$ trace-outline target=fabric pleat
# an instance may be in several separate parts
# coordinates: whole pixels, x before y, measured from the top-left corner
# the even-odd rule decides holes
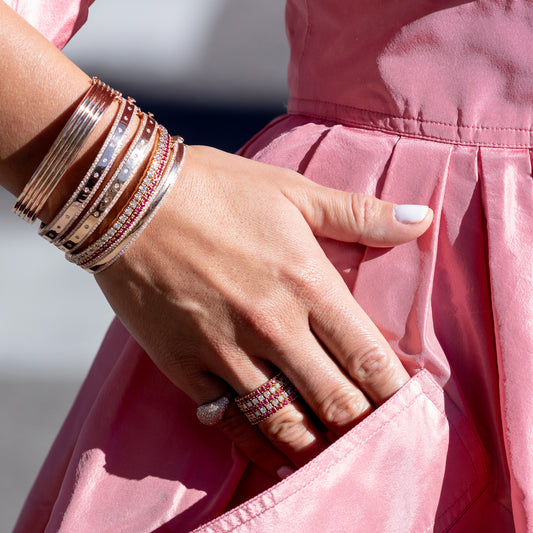
[[[499,376],[501,410],[509,465],[512,472],[512,503],[517,522],[533,527],[533,414],[530,390],[533,377],[533,300],[532,296],[533,278],[533,178],[531,174],[531,151],[522,149],[504,155],[497,151],[485,149],[481,151],[481,173],[483,177],[483,199],[487,223],[488,258],[493,315]]]

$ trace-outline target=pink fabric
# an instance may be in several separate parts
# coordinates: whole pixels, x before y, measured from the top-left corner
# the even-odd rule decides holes
[[[74,34],[80,29],[87,19],[89,6],[93,3],[94,0],[79,0],[75,1],[69,0],[4,0],[10,7],[16,11],[61,50]]]
[[[16,531],[139,532],[157,531],[238,532],[310,531],[391,532],[533,532],[533,402],[530,391],[533,380],[533,187],[531,155],[533,3],[525,1],[419,1],[401,2],[288,0],[287,28],[291,46],[289,115],[280,117],[246,145],[244,156],[298,170],[317,182],[344,190],[368,193],[399,203],[428,203],[436,212],[432,228],[418,240],[386,251],[322,240],[323,247],[356,297],[387,337],[413,377],[400,392],[314,460],[281,483],[265,477],[214,429],[197,424],[193,404],[164,378],[117,320],[113,323],[85,383],[24,508]]]

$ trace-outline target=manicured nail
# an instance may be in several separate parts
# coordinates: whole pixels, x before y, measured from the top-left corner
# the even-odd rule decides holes
[[[398,205],[394,206],[394,216],[399,222],[408,224],[421,222],[427,214],[429,209],[428,206],[422,205],[415,205],[406,204],[402,205]]]
[[[295,472],[296,471],[292,468],[287,466],[282,466],[277,470],[277,474],[281,480],[286,478]]]

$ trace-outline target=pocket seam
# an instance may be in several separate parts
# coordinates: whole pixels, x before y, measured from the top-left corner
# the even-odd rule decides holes
[[[365,436],[363,440],[357,440],[358,445],[363,445],[385,427],[391,423],[401,414],[412,406],[421,396],[429,399],[418,382],[420,373],[429,374],[427,371],[422,371],[413,376],[410,385],[412,386],[416,385],[417,391],[416,395],[412,397],[408,404],[404,405],[401,409],[391,416],[381,424],[371,433]],[[259,517],[276,505],[286,500],[307,487],[316,482],[316,478],[310,478],[305,484],[299,485],[292,491],[281,498],[277,498],[263,509],[243,520],[239,520],[238,524],[233,525],[228,528],[222,524],[216,524],[224,526],[224,531],[231,531]],[[242,508],[257,499],[263,499],[272,493],[279,484],[278,484],[228,512],[235,514]],[[321,472],[326,474],[352,451],[349,449],[340,455]],[[225,519],[223,515],[203,525],[193,531],[202,531],[202,528],[208,528],[213,524],[219,521],[221,522]],[[305,471],[306,465],[299,471]],[[396,394],[401,393],[401,388]],[[385,411],[390,411],[390,409],[385,409]],[[360,424],[365,424],[363,420]],[[380,412],[383,416],[384,411]],[[433,406],[433,400],[430,401]]]
[[[446,508],[437,514],[423,533],[433,530],[439,520],[441,524],[438,530],[446,530],[462,516],[479,497],[485,489],[486,483],[486,468],[480,472],[460,432],[447,416],[444,407],[444,400],[440,401],[440,397],[444,398],[446,393],[435,380],[432,374],[426,369],[422,369],[411,377],[410,381],[392,397],[400,395],[403,389],[405,394],[414,393],[409,402],[395,412],[390,413],[394,408],[394,404],[384,404],[380,415],[386,418],[370,433],[361,437],[355,436],[347,441],[356,446],[362,446],[409,409],[422,397],[426,399],[446,421],[451,431],[454,431],[471,462],[475,478]],[[228,512],[226,518],[222,515],[198,527],[194,532],[208,532],[214,526],[225,532],[235,531],[258,519],[277,505],[289,499],[299,492],[316,483],[316,477],[310,476],[307,481],[294,487],[291,491],[284,495],[277,496],[273,494],[283,481]],[[445,516],[468,494],[475,485],[482,482],[481,491],[469,499],[469,504],[465,505],[456,516],[452,515],[446,521]],[[354,448],[348,448],[343,452],[336,456],[321,473],[325,475],[346,458]],[[479,456],[486,457],[486,451],[479,445],[479,439],[476,434],[476,451]],[[256,499],[263,507],[255,512],[251,509],[247,509]],[[302,472],[313,467],[313,460],[298,471]],[[248,516],[238,517],[239,510],[243,511]],[[357,427],[364,429],[366,418]],[[455,408],[464,416],[469,416],[463,412],[454,404]],[[270,502],[265,500],[270,496]]]

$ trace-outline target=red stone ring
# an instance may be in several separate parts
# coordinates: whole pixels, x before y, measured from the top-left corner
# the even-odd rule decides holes
[[[251,424],[254,425],[268,418],[282,408],[295,400],[298,396],[298,391],[283,373],[281,372],[251,392],[235,399],[236,404],[245,415]]]

